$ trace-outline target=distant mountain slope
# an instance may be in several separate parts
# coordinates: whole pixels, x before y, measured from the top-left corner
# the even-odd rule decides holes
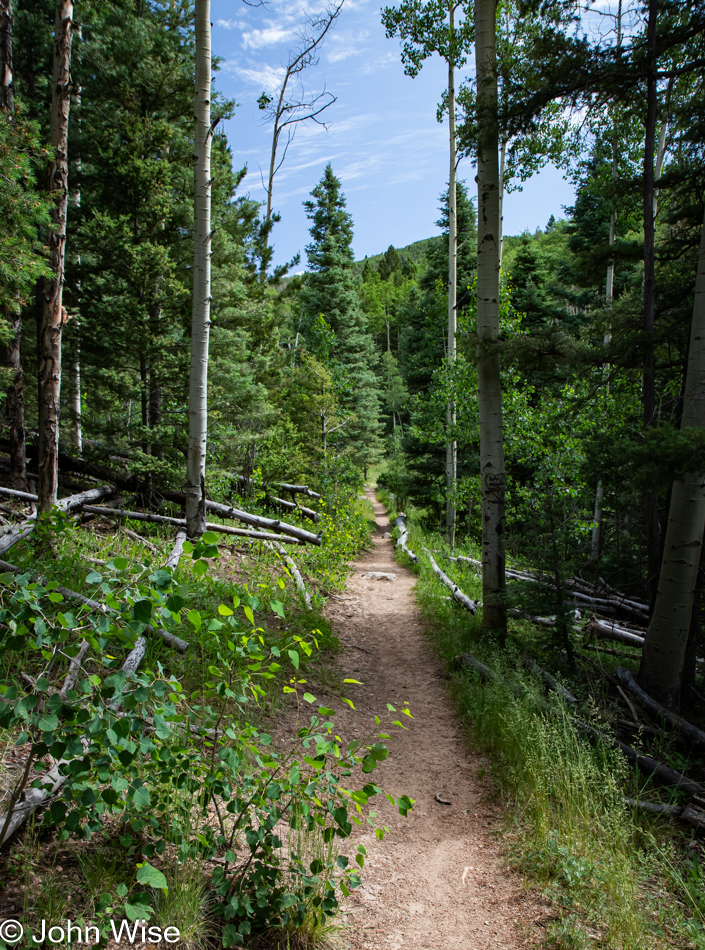
[[[407,259],[417,264],[424,259],[427,253],[433,245],[447,239],[441,235],[437,235],[432,237],[414,242],[402,248],[397,248],[397,251],[402,259]],[[383,257],[386,247],[382,252],[372,255],[367,258],[372,265],[377,265]],[[364,264],[364,260],[355,262],[355,267],[357,271],[361,272]]]

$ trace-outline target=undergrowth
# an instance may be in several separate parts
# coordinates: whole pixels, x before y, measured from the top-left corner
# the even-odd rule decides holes
[[[180,930],[179,946],[192,948],[216,945],[301,948],[323,946],[332,932],[338,890],[345,894],[359,883],[364,847],[350,859],[340,850],[354,823],[370,822],[367,802],[381,791],[368,776],[387,753],[382,734],[349,744],[335,734],[332,709],[318,703],[306,683],[311,674],[319,685],[341,687],[335,661],[339,643],[322,616],[325,595],[344,586],[352,557],[369,543],[369,513],[359,500],[341,498],[319,505],[322,545],[288,547],[312,592],[312,611],[304,608],[286,562],[277,552],[244,542],[217,547],[223,537],[207,532],[195,546],[188,544],[177,570],[161,568],[173,542],[172,531],[139,521],[129,526],[158,549],[155,553],[111,524],[80,526],[64,518],[55,523],[53,547],[25,542],[13,549],[13,561],[24,573],[0,575],[0,794],[4,812],[29,786],[40,791],[50,766],[60,761],[64,782],[43,811],[38,811],[0,853],[0,916],[24,921],[27,932],[19,946],[29,945],[42,926],[96,926],[107,940],[109,920]],[[297,736],[275,738],[277,713],[285,702],[294,702]],[[150,624],[188,641],[188,651],[181,655],[148,630]],[[81,643],[86,644],[78,679],[62,696],[59,692]],[[58,583],[104,604],[101,610],[79,605],[55,590]],[[137,672],[125,675],[120,666],[144,642],[147,648]],[[402,796],[396,803],[404,813],[412,804]]]
[[[490,756],[494,783],[506,806],[503,834],[511,861],[550,898],[554,914],[541,945],[548,950],[579,950],[590,947],[648,950],[655,947],[705,948],[705,878],[701,864],[702,848],[693,836],[665,821],[635,811],[625,803],[625,798],[678,800],[639,776],[612,747],[590,745],[570,721],[573,714],[552,694],[545,698],[543,683],[521,668],[520,655],[542,643],[543,633],[524,621],[510,619],[508,640],[503,646],[483,633],[480,610],[474,617],[452,602],[423,557],[414,567],[400,550],[396,556],[419,575],[416,591],[434,649],[447,664],[451,693],[474,746]],[[422,530],[411,513],[409,547],[418,554],[427,546],[451,578],[471,597],[482,600],[480,573],[443,558],[449,551],[441,539]],[[596,723],[603,732],[607,729],[596,704],[603,701],[601,682],[592,682],[585,670],[569,675],[560,652],[554,649],[555,670],[564,671],[567,684],[582,698],[577,714]],[[471,653],[500,675],[483,685],[478,674],[458,669],[452,660],[459,652]],[[547,716],[539,705],[547,699],[558,708],[558,715]],[[394,512],[394,499],[379,491],[378,498]],[[457,552],[478,558],[478,550],[469,546]]]

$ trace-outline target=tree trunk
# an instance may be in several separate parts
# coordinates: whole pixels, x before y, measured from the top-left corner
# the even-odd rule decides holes
[[[14,114],[13,60],[12,55],[12,40],[13,16],[11,0],[0,0],[0,109],[4,115]]]
[[[196,0],[196,69],[194,159],[194,266],[191,353],[189,399],[189,437],[187,467],[186,502],[187,533],[190,538],[199,536],[205,529],[205,480],[207,433],[207,390],[210,317],[211,226],[210,217],[211,193],[210,154],[212,132],[210,114],[211,74],[211,41],[210,0]]]
[[[6,315],[13,334],[8,347],[8,363],[15,376],[7,394],[7,412],[10,440],[11,466],[11,480],[14,488],[27,491],[24,416],[23,381],[21,358],[21,341],[22,321],[18,301],[16,307],[9,310]],[[0,111],[5,121],[10,121],[14,113],[14,102],[12,40],[13,16],[11,0],[0,0]]]
[[[51,143],[54,150],[54,158],[49,170],[49,193],[55,196],[49,239],[51,277],[45,280],[41,333],[41,347],[39,367],[39,387],[40,391],[39,420],[38,508],[41,515],[47,515],[56,501],[58,481],[59,421],[61,373],[61,340],[65,314],[62,305],[68,196],[68,170],[67,153],[70,98],[70,83],[71,47],[73,27],[73,3],[69,0],[56,0],[51,126]]]
[[[23,374],[21,359],[21,345],[22,319],[20,313],[14,313],[10,315],[13,335],[8,348],[9,367],[14,372],[14,378],[7,397],[7,408],[10,442],[10,468],[12,487],[22,491],[27,491],[26,464],[26,444],[24,418]]]
[[[647,92],[643,178],[644,273],[644,307],[643,320],[644,340],[643,387],[643,416],[645,428],[655,426],[655,371],[654,348],[655,296],[654,164],[658,100],[656,65],[656,25],[658,9],[658,0],[648,0],[647,48]],[[649,600],[653,603],[655,597],[659,565],[660,526],[658,515],[658,495],[654,492],[648,492],[644,501],[647,547],[647,586],[649,593]]]
[[[451,0],[449,11],[448,95],[449,115],[449,187],[448,196],[449,230],[448,309],[448,336],[447,357],[450,385],[456,356],[457,312],[457,195],[456,180],[457,148],[455,110],[455,54],[453,42],[455,3]],[[452,436],[456,422],[456,409],[454,397],[450,396],[447,406],[447,416],[446,420],[449,440],[446,446],[446,477],[447,483],[446,506],[446,535],[452,551],[454,548],[456,521],[457,444]]]
[[[499,178],[499,258],[500,272],[502,267],[504,238],[503,227],[503,205],[506,157],[506,152],[507,140],[503,138],[501,142],[500,153]]]
[[[505,538],[505,473],[503,447],[500,363],[497,347],[499,331],[499,211],[498,120],[496,49],[496,0],[475,0],[475,11],[478,123],[478,247],[477,270],[478,376],[480,431],[482,522],[483,628],[504,632],[506,628]]]
[[[688,473],[673,483],[662,563],[653,616],[647,632],[638,679],[645,690],[666,706],[675,707],[679,705],[686,651],[695,595],[705,524],[705,473]],[[682,427],[705,427],[705,219],[701,238],[690,339]]]

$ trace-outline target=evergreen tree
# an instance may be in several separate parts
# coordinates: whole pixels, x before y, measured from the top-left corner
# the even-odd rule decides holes
[[[303,203],[311,223],[310,233],[313,240],[306,248],[310,272],[300,296],[310,343],[312,330],[318,317],[322,317],[334,333],[328,356],[333,366],[341,405],[349,412],[348,422],[338,431],[357,469],[363,469],[377,459],[381,450],[378,382],[375,372],[378,356],[355,286],[352,222],[339,181],[328,164],[321,180],[311,193],[313,200]]]

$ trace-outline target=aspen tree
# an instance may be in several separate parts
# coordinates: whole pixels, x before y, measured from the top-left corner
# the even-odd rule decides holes
[[[68,190],[68,130],[71,83],[71,53],[74,7],[72,0],[56,0],[51,118],[51,143],[55,154],[49,169],[49,194],[54,198],[49,238],[51,276],[45,280],[39,356],[39,455],[38,506],[40,514],[46,515],[56,501],[58,482],[59,420],[61,374],[61,345],[65,314],[62,304],[64,277]]]
[[[195,121],[194,142],[194,261],[191,351],[189,386],[189,431],[187,465],[186,504],[187,533],[189,537],[199,536],[205,529],[205,480],[207,437],[207,389],[211,291],[211,186],[210,157],[212,133],[210,113],[211,81],[211,41],[210,0],[196,0],[195,15],[196,50],[196,82],[194,104]]]
[[[496,37],[496,0],[475,0],[475,34],[478,122],[478,248],[477,271],[478,383],[480,429],[480,459],[482,524],[483,625],[485,629],[503,632],[506,628],[505,581],[505,468],[504,464],[500,362],[497,346],[499,334],[500,213],[499,197],[498,113]]]

